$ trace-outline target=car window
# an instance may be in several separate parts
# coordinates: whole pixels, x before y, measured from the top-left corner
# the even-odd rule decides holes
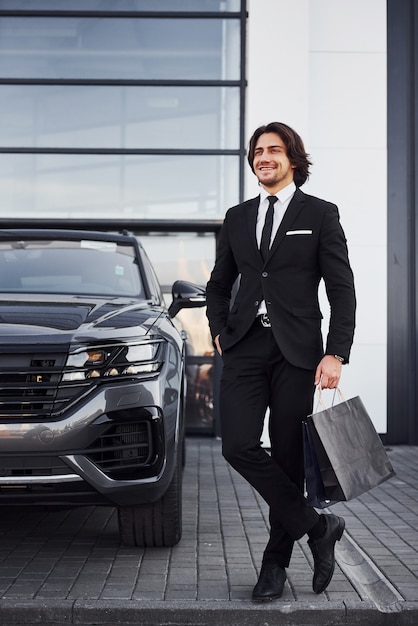
[[[106,296],[145,297],[143,286],[141,280],[134,247],[109,241],[89,240],[74,241],[60,240],[35,240],[20,241],[0,241],[0,292],[71,294]]]

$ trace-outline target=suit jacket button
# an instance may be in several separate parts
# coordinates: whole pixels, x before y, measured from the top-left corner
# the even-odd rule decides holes
[[[262,275],[263,279],[264,278],[268,276],[268,272],[263,272]]]
[[[254,306],[257,306],[255,307],[259,306],[259,301],[255,301],[254,304]]]

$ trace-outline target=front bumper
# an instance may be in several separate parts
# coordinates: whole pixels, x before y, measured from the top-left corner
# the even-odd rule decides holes
[[[0,424],[0,504],[24,504],[65,505],[90,504],[130,505],[156,501],[161,498],[170,483],[174,469],[178,411],[178,401],[165,402],[166,394],[161,393],[161,381],[157,378],[143,382],[129,381],[101,387],[77,404],[70,413],[61,419],[43,422],[25,421],[23,416],[14,424],[9,420]]]

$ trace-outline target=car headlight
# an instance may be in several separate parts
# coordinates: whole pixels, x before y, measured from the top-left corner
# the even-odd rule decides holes
[[[68,382],[102,378],[103,377],[114,377],[136,375],[151,373],[158,371],[162,365],[163,340],[133,344],[123,344],[80,349],[68,355],[62,381]]]

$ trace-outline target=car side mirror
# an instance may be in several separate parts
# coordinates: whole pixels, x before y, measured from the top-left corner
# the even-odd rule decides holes
[[[174,281],[172,288],[172,302],[168,310],[170,317],[174,318],[182,308],[194,308],[201,307],[206,305],[206,293],[205,288],[189,282],[181,280]]]

